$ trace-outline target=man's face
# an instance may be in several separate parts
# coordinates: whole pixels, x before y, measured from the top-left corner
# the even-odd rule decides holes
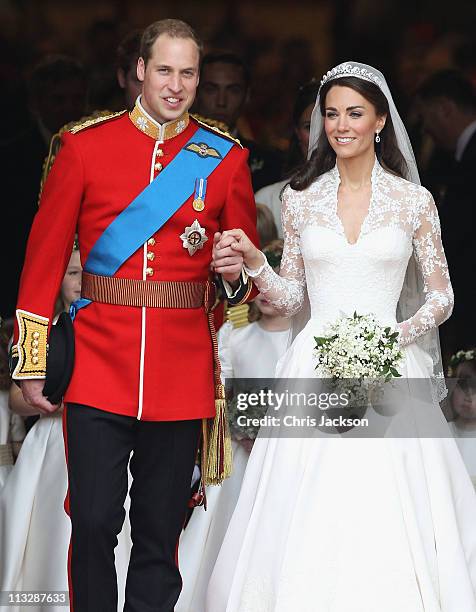
[[[118,68],[117,73],[117,77],[119,85],[123,89],[126,106],[130,111],[134,106],[137,98],[142,90],[142,83],[137,76],[137,63],[135,62],[129,66],[126,74],[122,68]]]
[[[79,119],[85,114],[86,102],[86,86],[84,81],[79,78],[72,78],[63,81],[48,85],[40,95],[36,98],[36,110],[47,129],[54,133],[58,131],[61,127],[70,122]]]
[[[198,94],[198,111],[202,116],[220,121],[226,124],[230,130],[234,128],[246,101],[247,91],[242,68],[234,64],[216,62],[205,66],[202,71],[200,88]]]
[[[306,107],[301,116],[299,120],[298,124],[295,128],[295,131],[304,160],[307,158],[309,145],[310,131],[311,118],[314,107],[314,102]]]
[[[161,34],[153,45],[151,56],[145,66],[143,58],[139,58],[137,69],[137,77],[142,83],[142,96],[141,100],[145,110],[160,123],[170,122],[177,119],[190,108],[194,100],[199,79],[199,51],[194,41],[188,38],[173,38],[165,34]]]
[[[439,98],[422,101],[419,104],[419,113],[421,118],[424,131],[428,133],[438,147],[448,150],[452,150],[455,145],[454,138],[451,127],[452,120],[451,105],[448,105],[446,100]]]

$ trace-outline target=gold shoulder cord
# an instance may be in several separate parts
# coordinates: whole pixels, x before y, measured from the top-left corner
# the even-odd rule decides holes
[[[68,129],[73,135],[80,131],[87,128],[98,124],[118,116],[122,115],[128,111],[124,110],[118,112],[110,113],[110,111],[98,111],[98,114],[95,113],[87,118],[83,118],[81,121],[75,122],[73,126]],[[72,124],[67,124],[70,126]]]
[[[48,154],[43,164],[40,186],[38,202],[39,203],[45,182],[52,167],[55,159],[61,147],[61,138],[64,133],[69,131],[74,134],[81,130],[96,124],[121,115],[128,111],[113,112],[106,110],[94,111],[91,115],[85,116],[78,120],[69,123],[65,125],[55,134],[51,138]]]
[[[232,136],[227,130],[228,126],[222,122],[207,118],[201,116],[196,114],[190,115],[201,125],[210,130],[213,131],[226,138],[232,141],[243,149],[243,146],[238,139]]]

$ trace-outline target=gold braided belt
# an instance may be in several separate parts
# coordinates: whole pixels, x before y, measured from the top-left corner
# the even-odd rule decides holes
[[[90,300],[103,303],[126,306],[166,308],[198,308],[204,306],[210,307],[214,305],[205,304],[205,298],[208,297],[207,286],[213,284],[208,282],[151,281],[94,275],[83,271],[82,275],[81,296]]]

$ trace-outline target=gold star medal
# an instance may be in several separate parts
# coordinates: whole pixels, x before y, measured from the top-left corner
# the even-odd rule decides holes
[[[194,210],[197,212],[202,212],[205,207],[205,197],[207,185],[207,179],[203,178],[197,178],[195,185],[195,193],[193,203],[192,205]]]
[[[205,233],[205,228],[202,228],[196,219],[191,226],[186,227],[184,233],[181,234],[180,238],[183,243],[183,248],[186,248],[191,256],[198,250],[202,249],[205,243],[208,239]]]

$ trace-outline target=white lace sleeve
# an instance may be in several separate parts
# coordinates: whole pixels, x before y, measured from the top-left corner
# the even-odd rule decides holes
[[[274,305],[281,315],[290,317],[300,310],[304,301],[305,277],[305,271],[300,247],[299,234],[297,224],[299,214],[289,196],[290,189],[288,186],[283,193],[282,212],[282,219],[284,246],[279,276],[266,261],[264,265],[256,271],[246,269],[260,292]]]
[[[424,192],[425,199],[417,217],[416,216],[413,238],[414,253],[424,279],[425,302],[412,317],[398,324],[400,335],[399,341],[402,347],[408,345],[431,329],[440,325],[450,317],[453,308],[454,298],[446,259],[441,238],[441,229],[437,210],[431,194]]]

